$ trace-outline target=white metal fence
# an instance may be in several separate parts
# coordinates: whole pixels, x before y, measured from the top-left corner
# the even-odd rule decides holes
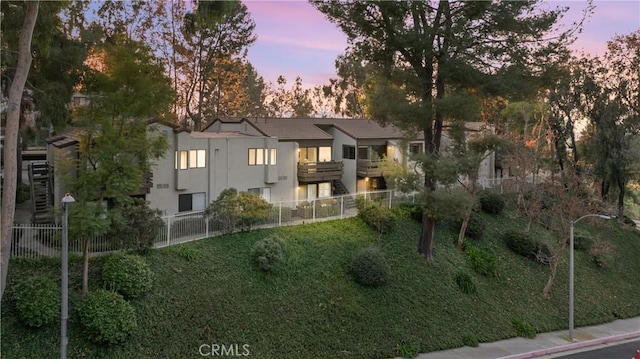
[[[363,192],[356,194],[317,199],[311,201],[303,200],[274,202],[269,217],[257,223],[237,222],[232,223],[206,217],[203,210],[163,217],[164,224],[158,230],[158,234],[154,243],[155,248],[164,247],[244,230],[285,226],[352,217],[358,213],[355,204],[357,198],[362,198],[366,201],[376,200],[392,208],[401,203],[416,203],[418,193],[406,194],[390,190],[385,191]],[[60,256],[62,227],[55,225],[40,225],[22,224],[14,226],[11,250],[12,257],[33,258]],[[124,243],[118,238],[111,238],[104,235],[92,237],[89,241],[89,251],[93,256],[124,249]],[[511,191],[509,183],[498,180],[479,181],[480,188],[503,192]],[[82,254],[85,241],[69,240],[69,250],[70,254]]]

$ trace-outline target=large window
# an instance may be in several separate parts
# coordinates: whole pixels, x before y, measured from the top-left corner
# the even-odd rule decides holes
[[[332,151],[331,147],[319,147],[318,160],[318,162],[332,161]]]
[[[343,159],[355,159],[355,146],[348,145],[344,145],[342,146],[343,152]]]
[[[187,169],[188,161],[188,151],[175,151],[175,169],[179,169],[183,170]]]
[[[189,168],[202,168],[206,167],[206,151],[204,150],[190,150],[189,153]]]
[[[248,162],[249,166],[264,165],[277,165],[277,148],[249,148],[248,151]]]
[[[204,210],[206,202],[205,193],[194,193],[190,194],[179,194],[179,207],[178,211],[181,212],[191,211]]]
[[[326,198],[331,196],[331,183],[329,182],[325,182],[323,183],[319,183],[318,186],[318,198]]]

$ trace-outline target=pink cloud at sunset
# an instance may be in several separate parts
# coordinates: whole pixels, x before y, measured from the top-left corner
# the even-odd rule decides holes
[[[345,35],[321,13],[306,1],[293,0],[285,1],[257,0],[244,1],[256,24],[255,34],[259,37],[255,44],[249,48],[249,59],[262,77],[267,81],[274,82],[279,75],[284,75],[290,84],[297,76],[301,76],[304,86],[309,87],[328,83],[329,78],[336,77],[334,62],[337,56],[344,53],[347,43]],[[578,40],[570,47],[577,52],[582,51],[592,54],[601,54],[606,48],[606,42],[616,35],[628,34],[640,28],[640,1],[634,0],[594,1],[595,9],[593,15],[585,22],[583,32],[577,35]],[[586,1],[547,1],[548,7],[567,6],[569,10],[562,21],[561,26],[566,27],[579,20],[586,6]]]

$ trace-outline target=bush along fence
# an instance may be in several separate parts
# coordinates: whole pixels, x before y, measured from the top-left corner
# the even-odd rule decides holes
[[[264,218],[213,218],[205,216],[205,211],[194,211],[163,217],[163,225],[158,228],[153,247],[159,248],[202,239],[240,231],[303,224],[327,220],[347,218],[358,214],[354,204],[359,197],[366,201],[377,201],[391,208],[401,203],[416,203],[417,193],[407,194],[387,190],[385,191],[363,192],[356,195],[348,195],[308,200],[273,202],[268,216]],[[60,255],[62,227],[58,225],[43,225],[19,224],[14,226],[11,253],[11,257],[17,257],[35,259],[43,257],[55,257]],[[91,255],[99,255],[124,250],[126,247],[121,238],[112,238],[105,235],[91,237],[89,248]],[[69,238],[69,254],[82,255],[84,240]]]

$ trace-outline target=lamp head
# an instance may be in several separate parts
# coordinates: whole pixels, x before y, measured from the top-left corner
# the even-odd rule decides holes
[[[598,215],[599,218],[607,220],[614,218],[613,216],[603,215]]]
[[[64,197],[62,199],[62,203],[71,203],[75,202],[75,200],[71,195],[70,193],[66,193]]]

